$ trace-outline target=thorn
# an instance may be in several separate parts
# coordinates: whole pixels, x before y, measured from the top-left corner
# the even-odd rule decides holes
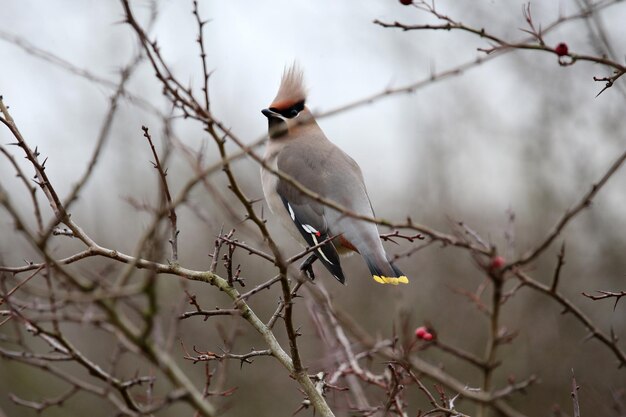
[[[583,340],[584,342],[588,342],[587,341],[592,339],[592,337],[593,339],[595,335],[595,331],[594,333],[593,331],[588,334],[587,334]]]

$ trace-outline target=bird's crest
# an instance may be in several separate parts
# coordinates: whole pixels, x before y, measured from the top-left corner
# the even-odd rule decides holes
[[[304,85],[304,79],[303,72],[297,63],[293,63],[292,65],[284,70],[279,89],[277,94],[271,105],[271,107],[279,109],[286,109],[300,102],[304,102],[306,99],[306,89]]]

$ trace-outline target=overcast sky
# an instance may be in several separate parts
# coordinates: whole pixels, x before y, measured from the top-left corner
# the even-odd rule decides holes
[[[415,210],[431,210],[441,197],[453,202],[448,214],[457,215],[491,206],[502,213],[510,205],[524,210],[526,188],[538,179],[527,174],[534,170],[532,144],[540,148],[539,155],[557,159],[545,162],[551,181],[574,196],[596,178],[626,143],[622,134],[606,135],[607,119],[621,125],[624,97],[616,87],[595,99],[601,85],[592,81],[593,75],[607,75],[603,69],[584,63],[565,68],[558,66],[555,55],[517,51],[477,67],[456,78],[423,88],[410,95],[396,96],[320,121],[328,136],[361,164],[378,213],[403,216],[406,207],[395,208],[386,201],[403,201]],[[215,71],[210,82],[214,113],[248,142],[255,140],[266,130],[266,121],[259,111],[273,99],[284,67],[295,60],[304,68],[310,93],[308,104],[314,111],[328,110],[392,87],[409,84],[480,56],[475,48],[488,46],[483,39],[457,32],[406,32],[374,26],[373,19],[411,23],[434,22],[428,14],[392,1],[339,2],[328,0],[312,2],[286,0],[262,1],[200,2],[203,17],[210,20],[205,33],[210,68]],[[1,78],[0,89],[25,135],[49,157],[48,170],[64,180],[68,189],[84,168],[85,156],[91,152],[111,91],[33,57],[11,43],[0,39]],[[129,26],[121,24],[122,10],[118,1],[49,1],[3,0],[0,26],[3,37],[16,36],[100,76],[117,81],[117,70],[127,63],[138,48]],[[198,88],[201,78],[191,1],[159,1],[159,18],[152,33],[176,74]],[[467,24],[484,28],[510,40],[523,39],[522,1],[489,1],[463,3],[438,1],[441,11]],[[138,139],[139,126],[151,119],[137,107],[127,106],[118,122],[110,149],[118,149],[121,143],[130,154],[144,146]],[[545,37],[549,45],[564,41],[576,52],[595,53],[584,23],[572,22]],[[626,50],[626,5],[612,6],[600,15],[616,51]],[[163,109],[168,109],[152,72],[145,64],[135,75],[129,88]],[[577,1],[533,3],[536,22],[545,26],[558,17],[578,11]],[[89,192],[102,183],[108,168],[128,156],[112,150],[104,158]],[[187,143],[197,143],[203,139],[185,124],[179,124],[178,133]],[[149,1],[133,1],[133,6],[143,22],[147,21]],[[578,181],[571,181],[582,157],[586,171]],[[141,177],[144,166],[125,173],[123,179]],[[616,204],[625,202],[617,187],[609,190]],[[0,173],[11,173],[4,160],[0,165]],[[7,131],[1,131],[1,140],[10,141]]]

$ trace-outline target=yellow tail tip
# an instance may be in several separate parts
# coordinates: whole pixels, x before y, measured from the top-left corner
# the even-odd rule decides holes
[[[373,275],[373,279],[377,282],[381,284],[388,284],[397,285],[401,283],[404,284],[408,284],[409,282],[408,278],[404,275],[399,277],[389,277],[383,276]]]

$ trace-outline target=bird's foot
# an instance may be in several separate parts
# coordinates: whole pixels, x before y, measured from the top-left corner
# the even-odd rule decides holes
[[[311,265],[308,266],[304,268],[301,268],[301,271],[308,277],[312,280],[316,279],[315,278],[315,275],[313,269]]]
[[[317,258],[315,255],[310,255],[300,266],[300,270],[312,280],[314,280],[315,276],[312,265]]]

